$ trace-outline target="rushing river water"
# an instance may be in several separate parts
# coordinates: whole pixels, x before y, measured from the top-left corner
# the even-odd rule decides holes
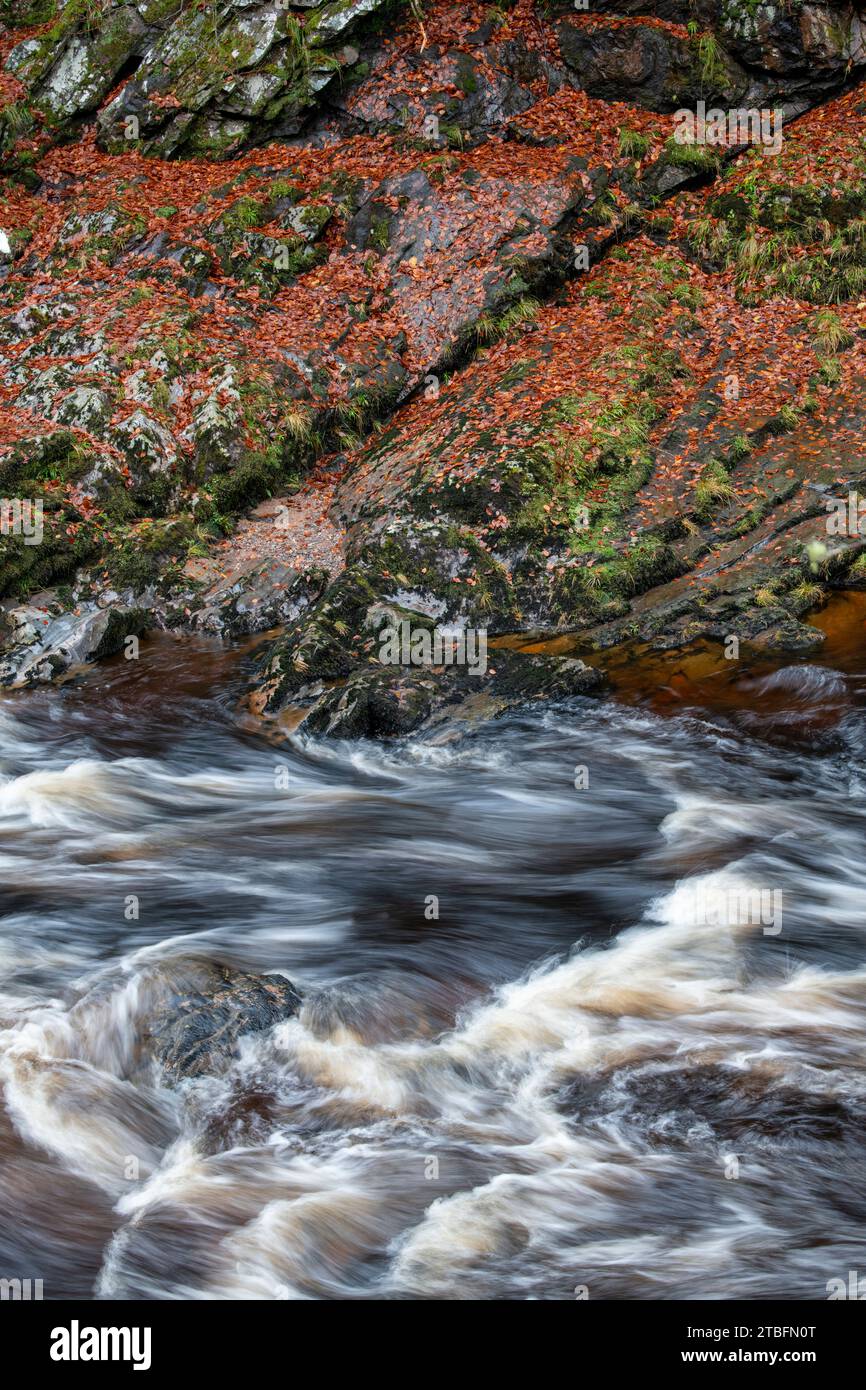
[[[236,726],[237,677],[215,649],[153,644],[138,663],[114,662],[81,684],[0,700],[0,1075],[6,1103],[0,1115],[1,1277],[43,1278],[46,1298],[570,1298],[825,1299],[827,1281],[866,1267],[866,1089],[865,674],[856,657],[834,672],[832,644],[818,662],[742,676],[715,709],[690,708],[674,681],[665,713],[654,702],[574,701],[454,734],[390,746],[266,741]],[[238,1059],[223,1073],[165,1088],[142,1055],[152,983],[204,958],[252,971],[283,971],[305,994],[301,1016],[245,1039]],[[755,917],[755,902],[774,904],[774,917]]]

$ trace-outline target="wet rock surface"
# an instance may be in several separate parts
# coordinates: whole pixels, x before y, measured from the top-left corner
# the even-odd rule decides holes
[[[818,94],[826,96],[842,88],[852,61],[862,61],[860,16],[854,6],[835,4],[721,6],[701,0],[696,3],[644,3],[640,0],[601,0],[588,15],[575,15],[572,7],[559,6],[557,32],[562,58],[574,80],[593,95],[609,99],[627,99],[660,111],[692,107],[701,99],[723,106],[781,106],[792,112],[811,106]]]
[[[295,134],[321,92],[358,58],[346,41],[353,28],[381,7],[380,0],[340,0],[294,9],[276,4],[230,0],[209,10],[155,0],[137,5],[124,2],[90,6],[70,2],[31,7],[38,17],[55,10],[52,22],[14,45],[5,65],[26,92],[27,116],[58,137],[96,114],[98,137],[104,148],[122,153],[129,138],[140,140],[147,154],[167,157],[181,153],[226,157],[263,133]]]
[[[11,609],[5,613],[10,649],[9,656],[0,660],[0,685],[13,687],[34,685],[52,681],[85,665],[113,655],[122,649],[127,638],[140,636],[149,625],[147,613],[142,609],[113,604],[104,608],[92,605],[72,613],[61,613],[52,618],[46,609],[29,607]]]
[[[167,1083],[172,1084],[218,1071],[237,1054],[239,1041],[246,1035],[263,1031],[297,1014],[302,998],[288,981],[278,976],[254,976],[215,965],[203,963],[173,976],[172,989],[152,1018],[147,1046]]]
[[[490,654],[490,670],[480,674],[454,667],[394,671],[373,666],[355,671],[344,683],[324,692],[310,681],[293,698],[312,706],[304,721],[305,732],[343,738],[381,738],[396,737],[435,727],[443,722],[474,722],[481,718],[492,718],[538,699],[564,699],[579,695],[599,694],[605,686],[602,675],[579,659],[524,655],[499,649]]]

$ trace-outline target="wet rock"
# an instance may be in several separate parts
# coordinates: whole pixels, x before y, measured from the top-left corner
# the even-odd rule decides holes
[[[95,109],[111,89],[124,66],[145,41],[146,27],[133,5],[114,5],[103,29],[75,32],[70,25],[68,37],[57,58],[52,50],[40,49],[30,62],[25,61],[18,70],[19,77],[25,80],[32,75],[35,80],[32,88],[37,102],[56,124],[81,116]],[[46,75],[42,75],[46,58],[50,64]]]
[[[0,661],[0,685],[18,687],[49,682],[83,665],[111,656],[121,650],[127,637],[142,635],[149,623],[148,614],[142,609],[118,605],[103,609],[94,604],[86,604],[77,613],[64,613],[45,622],[44,615],[24,609],[13,610],[11,615],[11,647]]]
[[[592,17],[575,15],[569,7],[560,17],[556,29],[563,61],[584,89],[604,99],[633,101],[656,110],[674,110],[694,105],[700,99],[733,107],[741,103],[759,106],[782,105],[801,112],[818,98],[841,88],[853,62],[862,62],[860,17],[850,3],[719,7],[710,0],[648,2],[644,0],[600,0],[592,5]],[[697,33],[685,32],[689,25],[697,25]]]
[[[106,149],[121,150],[133,120],[145,153],[165,156],[188,153],[227,159],[252,139],[265,140],[270,129],[281,134],[296,132],[322,90],[331,83],[343,61],[343,37],[361,20],[373,13],[383,0],[360,0],[356,3],[307,6],[302,27],[287,8],[277,4],[231,5],[218,33],[213,33],[213,19],[204,11],[182,10],[162,33],[154,26],[150,43],[131,79],[99,115],[99,141]]]
[[[477,675],[462,667],[397,670],[373,667],[354,672],[347,682],[320,695],[303,721],[304,732],[331,737],[380,739],[404,736],[451,719],[460,719],[482,703],[488,716],[519,707],[537,699],[553,700],[600,693],[606,684],[602,675],[580,659],[524,654],[499,648],[489,653],[490,671]]]
[[[38,642],[57,614],[51,612],[50,600],[42,607],[36,602],[18,606],[12,606],[0,611],[0,637],[3,647],[10,649],[31,647]]]
[[[573,696],[599,693],[604,685],[604,677],[600,672],[577,658],[526,654],[519,652],[508,652],[498,648],[490,656],[496,667],[491,689],[495,695],[506,698],[511,703],[518,703],[528,699],[561,699]]]
[[[317,702],[303,723],[306,732],[344,738],[385,738],[408,734],[421,726],[431,713],[437,696],[439,683],[433,676],[424,674],[396,675],[392,672],[362,670],[354,674],[344,686],[326,693]]]
[[[197,477],[203,481],[216,472],[226,472],[242,455],[240,435],[241,416],[240,397],[231,367],[227,367],[214,383],[213,387],[195,407],[191,423],[185,434],[194,448],[197,466]]]
[[[373,70],[364,81],[344,85],[328,93],[324,111],[315,129],[337,129],[349,133],[389,133],[421,142],[431,149],[463,148],[483,140],[534,104],[529,82],[542,76],[541,65],[531,70],[522,49],[522,62],[514,45],[480,45],[476,52],[443,51],[433,45],[399,60],[372,47],[365,55],[366,65]],[[404,74],[409,80],[404,87],[402,80]],[[423,73],[426,82],[417,81]]]
[[[43,136],[62,137],[99,109],[97,125],[101,145],[117,153],[132,148],[165,157],[179,153],[229,157],[253,138],[262,139],[270,129],[284,134],[297,130],[342,66],[351,66],[358,56],[345,41],[348,34],[381,7],[383,0],[305,4],[303,22],[284,4],[228,0],[217,13],[156,0],[146,5],[106,0],[96,25],[86,5],[59,5],[50,27],[13,45],[5,66],[26,91],[29,129],[38,121]],[[105,106],[105,98],[119,88]]]
[[[169,1085],[222,1070],[237,1053],[240,1039],[247,1035],[267,1030],[277,1023],[296,1015],[301,1005],[301,996],[291,983],[277,975],[255,976],[217,965],[205,964],[183,972],[173,971],[170,981],[173,990],[160,1004],[151,1019],[146,1047],[161,1070],[164,1081]]]
[[[110,442],[123,452],[137,484],[141,484],[148,476],[158,473],[167,473],[177,461],[177,451],[175,441],[169,429],[153,416],[143,409],[138,409],[128,416],[109,433]]]
[[[501,313],[546,280],[562,279],[570,268],[569,249],[559,238],[587,197],[579,178],[565,171],[540,183],[536,177],[521,179],[517,170],[510,176],[487,177],[469,172],[459,185],[440,192],[422,168],[383,182],[366,199],[348,227],[348,239],[361,250],[377,250],[390,275],[394,299],[410,329],[414,352],[432,370],[449,351],[459,347],[462,336],[482,314]],[[425,266],[441,266],[435,283],[426,279]],[[515,277],[515,263],[521,266],[521,276]]]
[[[697,48],[687,39],[638,22],[608,26],[602,23],[585,26],[579,20],[567,19],[559,25],[557,32],[563,60],[580,85],[593,96],[609,100],[629,100],[656,110],[675,110],[694,103],[703,96],[713,96],[745,89],[748,80],[742,70],[736,71],[732,63],[719,61],[712,88],[703,83]]]
[[[320,596],[326,585],[328,577],[325,571],[312,568],[301,573],[277,561],[265,559],[251,562],[241,572],[227,574],[195,596],[192,614],[183,624],[193,630],[227,638],[236,638],[261,632],[273,627],[291,624]]]

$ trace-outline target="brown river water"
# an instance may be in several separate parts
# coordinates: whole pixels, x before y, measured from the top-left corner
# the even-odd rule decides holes
[[[42,1279],[46,1298],[475,1299],[825,1299],[828,1282],[866,1268],[866,808],[866,598],[841,594],[815,619],[828,634],[819,656],[787,665],[723,661],[709,646],[674,656],[632,652],[615,671],[612,697],[539,707],[476,727],[383,746],[290,738],[278,747],[236,720],[246,657],[211,644],[151,641],[138,662],[115,661],[64,687],[0,697],[0,1203],[0,1277]],[[170,1089],[141,1062],[153,979],[199,959],[287,975],[305,994],[299,1017],[247,1038],[229,1068]]]

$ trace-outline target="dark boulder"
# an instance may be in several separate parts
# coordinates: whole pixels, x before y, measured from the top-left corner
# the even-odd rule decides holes
[[[206,962],[173,982],[177,992],[167,994],[154,1013],[149,1030],[148,1049],[160,1067],[165,1081],[171,1084],[220,1070],[238,1053],[238,1039],[248,1034],[264,1031],[298,1013],[302,998],[289,981],[277,975],[257,976],[233,970]]]
[[[660,111],[692,106],[699,99],[723,104],[780,105],[792,112],[804,110],[822,96],[839,90],[853,67],[866,61],[862,20],[851,4],[839,3],[730,7],[719,14],[717,6],[699,0],[695,3],[649,3],[645,0],[597,0],[589,17],[564,6],[558,15],[557,34],[563,61],[581,87],[595,97],[632,102]]]

